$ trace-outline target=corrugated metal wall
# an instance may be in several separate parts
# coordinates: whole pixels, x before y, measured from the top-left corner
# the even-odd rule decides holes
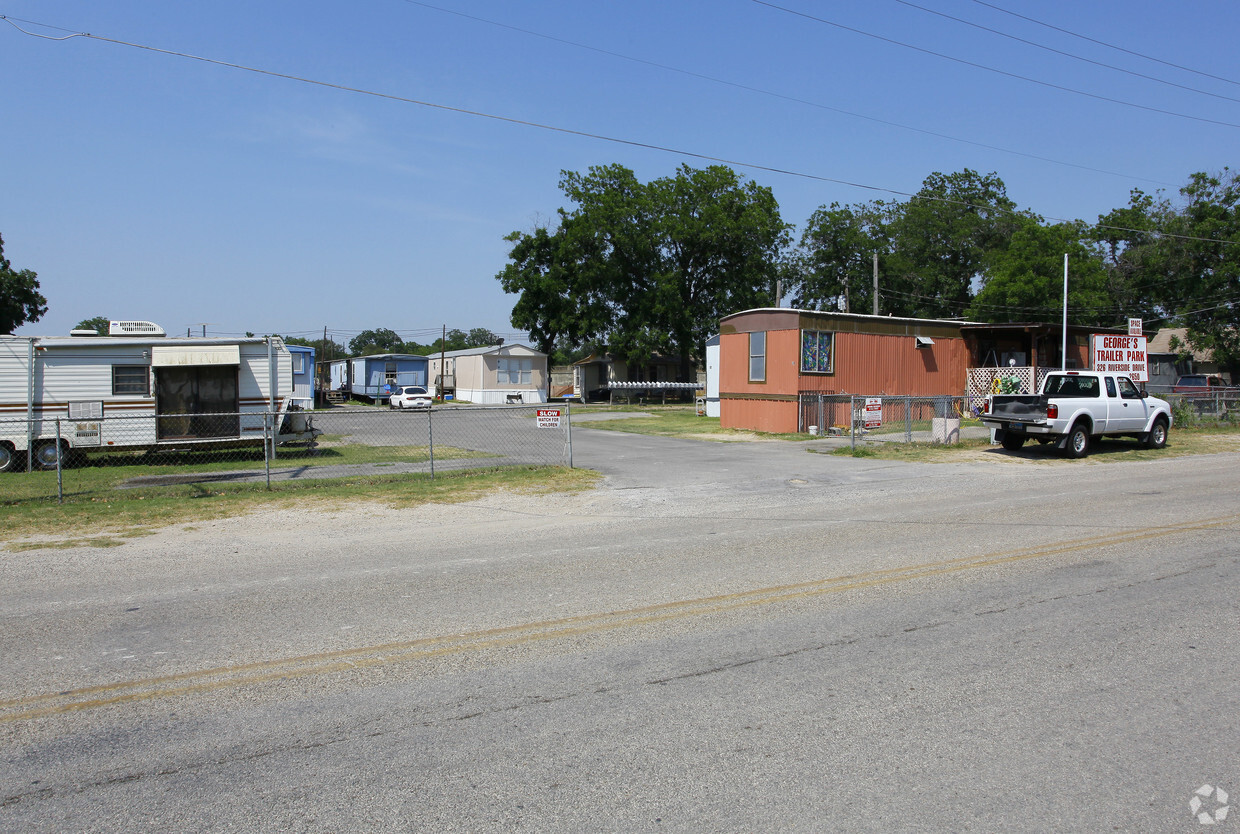
[[[745,429],[774,433],[793,433],[797,431],[798,417],[798,405],[796,401],[721,399],[720,408],[721,426],[726,428]]]
[[[909,396],[962,395],[966,387],[969,350],[964,338],[933,337],[933,344],[918,348],[915,336],[835,332],[833,374],[803,374],[800,370],[800,330],[767,331],[766,382],[749,382],[748,332],[720,335],[721,426],[771,432],[796,432],[798,428],[797,397],[802,390],[863,395],[898,395]]]
[[[966,387],[969,352],[964,338],[935,338],[932,345],[918,348],[915,337],[836,332],[835,338],[834,374],[802,374],[799,379],[799,390],[868,395],[886,394],[908,396],[962,395]]]

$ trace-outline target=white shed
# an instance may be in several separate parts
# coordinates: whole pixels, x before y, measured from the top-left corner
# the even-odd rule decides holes
[[[716,335],[707,341],[705,350],[706,370],[706,416],[720,418],[720,378],[719,374],[720,352],[720,336]]]

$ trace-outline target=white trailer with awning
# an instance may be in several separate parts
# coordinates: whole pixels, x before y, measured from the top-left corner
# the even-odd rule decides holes
[[[217,338],[167,338],[160,327],[147,322],[112,322],[108,337],[88,331],[52,338],[0,336],[0,471],[20,466],[28,457],[34,467],[54,468],[58,452],[157,448],[161,446],[218,447],[261,444],[266,436],[278,443],[313,439],[314,432],[304,414],[289,418],[293,389],[291,354],[279,337]]]

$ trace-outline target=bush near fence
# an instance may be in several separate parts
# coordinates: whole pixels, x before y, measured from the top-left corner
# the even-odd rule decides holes
[[[37,420],[36,435],[44,437],[44,455],[34,458],[34,470],[47,470],[48,498],[66,494],[85,495],[133,486],[228,483],[278,486],[305,480],[369,476],[428,476],[451,470],[526,465],[571,465],[570,409],[564,405],[559,422],[538,419],[539,406],[437,408],[431,411],[340,409],[299,413],[309,418],[317,436],[313,442],[279,443],[277,428],[288,415],[259,413],[98,418],[80,430],[75,421],[59,420],[60,437],[69,444],[61,455],[55,454],[56,420]],[[7,420],[0,427],[0,436],[26,436],[28,422]],[[0,472],[0,501],[11,478],[45,478],[37,472]],[[78,446],[73,440],[97,431],[97,446]],[[13,469],[26,469],[27,453],[18,451]]]
[[[1171,406],[1175,425],[1185,427],[1235,425],[1240,422],[1240,389],[1201,395],[1189,394],[1159,393],[1154,395],[1167,401]]]

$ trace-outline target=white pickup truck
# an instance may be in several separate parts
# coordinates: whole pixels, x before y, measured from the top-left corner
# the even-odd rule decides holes
[[[1144,394],[1128,377],[1089,371],[1065,371],[1048,374],[1044,380],[1041,394],[992,394],[988,398],[981,416],[983,423],[996,431],[995,438],[1007,450],[1019,450],[1030,437],[1042,443],[1052,443],[1075,459],[1086,455],[1094,437],[1133,436],[1150,448],[1160,448],[1166,445],[1168,428],[1173,424],[1170,405],[1164,400]]]

